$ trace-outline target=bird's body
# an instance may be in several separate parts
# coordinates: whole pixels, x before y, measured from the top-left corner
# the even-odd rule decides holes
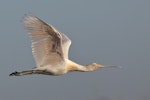
[[[34,58],[36,62],[36,67],[30,70],[19,72],[14,72],[9,75],[12,76],[19,76],[31,74],[35,74],[54,75],[61,75],[65,74],[69,72],[76,71],[86,72],[89,71],[93,71],[99,68],[112,67],[119,67],[117,66],[106,66],[94,63],[84,66],[76,63],[68,59],[68,54],[69,48],[71,44],[71,41],[65,34],[61,33],[53,27],[53,26],[46,23],[40,19],[34,16],[28,15],[26,15],[23,20],[23,23],[25,27],[28,31],[29,33],[29,37],[31,38],[32,44],[32,51]]]

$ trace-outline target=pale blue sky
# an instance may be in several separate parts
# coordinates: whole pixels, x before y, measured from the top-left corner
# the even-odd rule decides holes
[[[150,49],[150,9],[150,0],[60,0],[62,1],[54,0],[42,0],[44,1],[30,0],[21,1],[15,0],[12,1],[8,0],[1,0],[0,3],[0,52],[0,64],[1,68],[0,73],[0,99],[3,100],[149,100],[150,98]],[[87,64],[93,62],[95,62],[107,65],[120,65],[125,67],[121,69],[104,69],[93,72],[86,73],[76,72],[70,73],[63,76],[51,76],[37,75],[17,77],[9,77],[8,75],[12,72],[17,70],[18,71],[34,68],[35,64],[31,51],[31,43],[26,31],[24,29],[21,22],[22,17],[27,13],[31,13],[56,27],[60,31],[66,34],[73,41],[69,52],[71,60],[81,64]]]

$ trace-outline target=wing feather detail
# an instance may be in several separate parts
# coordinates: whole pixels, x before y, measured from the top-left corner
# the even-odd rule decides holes
[[[53,26],[49,25],[40,19],[34,16],[33,16],[28,15],[24,17],[23,22],[23,23],[25,27],[28,31],[29,33],[29,37],[31,38],[32,44],[32,52],[36,62],[37,66],[38,67],[42,67],[46,65],[57,65],[55,64],[59,63],[64,60],[64,57],[62,47],[62,37],[61,33],[58,32]]]

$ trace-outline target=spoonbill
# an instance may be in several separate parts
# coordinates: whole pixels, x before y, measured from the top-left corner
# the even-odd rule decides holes
[[[56,76],[57,75],[61,75],[74,71],[87,72],[96,70],[100,68],[104,68],[121,67],[119,66],[107,66],[95,63],[92,63],[84,66],[76,63],[68,59],[68,54],[69,48],[71,44],[71,40],[64,34],[60,32],[55,28],[51,25],[47,23],[35,16],[31,15],[25,15],[23,19],[23,23],[28,32],[30,39],[31,37],[32,45],[32,52],[36,63],[36,67],[30,70],[23,71],[19,72],[16,71],[10,74],[10,76],[19,76],[33,74],[37,74],[52,75]]]

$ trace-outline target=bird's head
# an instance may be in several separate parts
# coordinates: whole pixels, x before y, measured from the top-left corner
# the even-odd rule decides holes
[[[105,67],[104,66],[96,63],[90,63],[92,64],[88,64],[87,67],[89,71],[91,71],[101,68]]]
[[[105,66],[95,63],[92,63],[86,66],[92,66],[96,68],[101,68]]]
[[[92,63],[88,65],[87,64],[87,68],[92,71],[100,68],[123,68],[120,66],[107,66],[95,63]]]

